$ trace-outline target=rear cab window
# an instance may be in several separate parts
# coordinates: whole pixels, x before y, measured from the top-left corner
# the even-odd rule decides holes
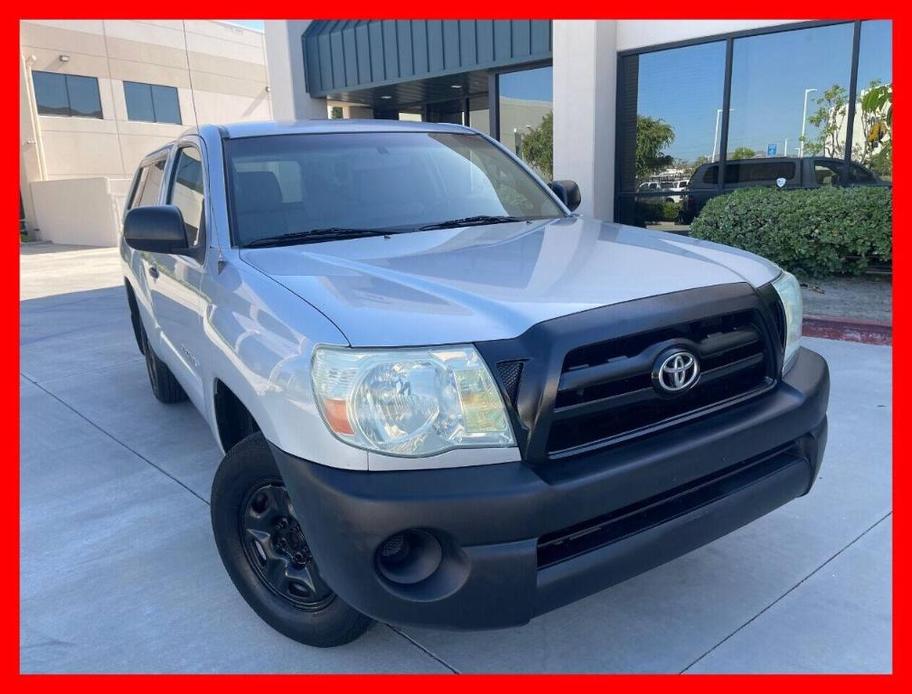
[[[779,177],[791,182],[796,176],[797,167],[795,161],[780,161],[770,162],[762,161],[747,161],[731,162],[726,165],[725,184],[770,184],[775,183]]]

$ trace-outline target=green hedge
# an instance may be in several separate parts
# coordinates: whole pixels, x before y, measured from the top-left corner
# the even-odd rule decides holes
[[[679,216],[681,207],[679,203],[666,201],[661,198],[645,198],[636,201],[634,209],[634,226],[644,227],[648,224],[664,221],[669,222],[674,222]]]
[[[692,224],[690,235],[744,249],[768,258],[793,273],[810,276],[824,276],[838,274],[860,275],[871,263],[891,262],[892,256],[892,190],[880,187],[861,187],[847,188],[825,187],[816,189],[783,191],[769,188],[742,189],[710,200]]]

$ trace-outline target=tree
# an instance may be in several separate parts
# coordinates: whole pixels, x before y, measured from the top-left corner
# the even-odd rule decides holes
[[[744,146],[739,146],[729,155],[728,159],[731,160],[750,159],[757,155],[754,149]]]
[[[637,115],[637,128],[635,158],[635,167],[637,179],[643,179],[671,165],[673,161],[673,157],[662,152],[675,140],[675,134],[673,128],[662,119],[645,116]]]
[[[808,122],[817,128],[817,137],[812,140],[804,138],[806,152],[813,155],[820,155],[832,157],[841,157],[844,152],[844,144],[845,124],[848,107],[848,97],[846,89],[835,83],[815,100],[819,109],[808,117]]]
[[[537,169],[550,180],[553,176],[553,113],[549,112],[543,118],[538,126],[531,129],[522,139],[520,147],[520,155],[523,160]]]
[[[892,177],[892,84],[885,85],[874,79],[861,95],[859,106],[863,138],[861,143],[853,146],[853,159],[869,167],[881,176]]]

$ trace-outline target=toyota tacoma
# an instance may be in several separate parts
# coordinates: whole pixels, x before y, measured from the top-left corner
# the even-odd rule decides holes
[[[580,217],[580,188],[571,181],[543,182],[533,170],[492,138],[458,125],[379,121],[314,121],[200,126],[142,160],[128,195],[120,249],[132,324],[155,397],[168,404],[189,399],[204,417],[224,455],[212,484],[211,515],[215,541],[227,572],[246,601],[270,626],[303,643],[326,647],[352,641],[374,621],[467,629],[510,627],[629,578],[720,537],[809,491],[819,471],[826,440],[828,368],[821,356],[801,346],[802,304],[797,279],[760,257],[730,247]]]

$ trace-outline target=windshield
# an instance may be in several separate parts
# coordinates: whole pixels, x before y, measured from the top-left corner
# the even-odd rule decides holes
[[[450,220],[483,216],[506,216],[526,219],[561,217],[565,214],[540,183],[509,157],[480,135],[431,132],[393,132],[385,133],[344,133],[265,136],[226,141],[229,197],[234,242],[243,246],[259,239],[332,228],[410,231]]]

